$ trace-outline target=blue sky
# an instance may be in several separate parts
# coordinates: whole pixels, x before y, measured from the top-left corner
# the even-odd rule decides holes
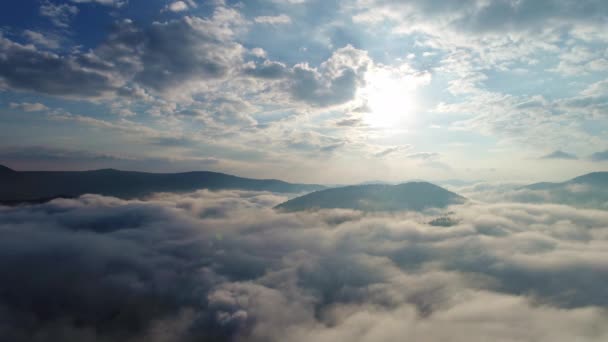
[[[247,1],[24,0],[4,2],[0,17],[0,162],[17,169],[89,169],[103,167],[153,171],[215,170],[244,176],[327,183],[346,183],[370,180],[453,179],[504,181],[557,180],[608,168],[608,2],[597,0],[461,0],[455,1],[423,0],[269,0]]]

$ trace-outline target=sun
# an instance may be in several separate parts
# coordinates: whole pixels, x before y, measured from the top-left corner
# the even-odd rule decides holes
[[[385,70],[381,70],[370,74],[366,78],[366,87],[362,89],[362,98],[366,103],[369,111],[364,117],[364,121],[372,127],[389,129],[402,127],[411,120],[416,106],[412,90],[406,79],[401,78]]]

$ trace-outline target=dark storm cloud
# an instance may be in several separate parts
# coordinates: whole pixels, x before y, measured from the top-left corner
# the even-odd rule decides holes
[[[406,336],[425,341],[467,341],[483,336],[491,340],[580,341],[604,341],[608,336],[606,309],[608,270],[604,262],[608,245],[608,214],[603,211],[581,210],[563,206],[514,204],[457,206],[452,208],[455,226],[437,227],[426,224],[439,213],[364,214],[356,211],[340,210],[288,214],[275,212],[270,208],[286,199],[269,193],[202,191],[185,195],[161,194],[143,201],[127,201],[91,195],[29,207],[0,208],[0,323],[0,335],[12,341],[45,341],[68,340],[91,341],[384,341]]]

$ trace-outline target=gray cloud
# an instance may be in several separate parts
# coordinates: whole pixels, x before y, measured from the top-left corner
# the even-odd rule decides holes
[[[293,78],[291,86],[291,93],[294,99],[316,106],[328,106],[342,104],[354,99],[359,85],[363,84],[363,77],[368,68],[371,64],[371,60],[365,51],[357,49],[349,45],[346,47],[336,50],[330,59],[324,62],[319,69],[314,69],[305,64],[296,65],[293,70]]]
[[[82,66],[75,62],[74,58],[61,56],[49,52],[39,51],[35,47],[18,44],[0,36],[0,53],[4,56],[0,60],[0,80],[10,87],[20,90],[24,90],[69,97],[102,97],[115,90],[119,85],[119,81],[110,74],[102,70],[93,70]]]
[[[597,152],[592,154],[591,157],[592,160],[598,162],[607,161],[608,159],[608,149],[607,151]]]
[[[423,341],[469,341],[480,336],[491,340],[580,341],[604,341],[608,336],[606,309],[608,271],[605,260],[608,213],[553,205],[508,204],[459,206],[451,208],[456,224],[451,227],[437,227],[426,224],[433,217],[415,213],[385,215],[339,210],[292,214],[274,212],[270,207],[286,199],[269,193],[202,191],[185,195],[161,194],[145,200],[126,201],[93,195],[28,207],[0,208],[0,277],[0,333],[10,341],[51,340],[108,341],[113,340],[196,341],[332,341],[336,340],[363,341],[394,340],[405,335]]]
[[[49,108],[44,105],[45,104],[37,103],[33,103],[25,102],[23,103],[10,103],[10,108],[24,110],[22,111],[29,112],[35,112],[48,110]]]
[[[560,150],[557,150],[553,152],[543,156],[539,158],[542,159],[554,159],[573,160],[577,160],[578,158],[576,155],[565,152]]]
[[[405,22],[421,24],[434,24],[448,27],[456,31],[465,31],[471,33],[493,33],[505,31],[517,32],[522,31],[532,31],[537,32],[548,26],[555,27],[577,24],[602,24],[604,16],[608,13],[608,5],[601,1],[589,1],[582,3],[572,0],[524,0],[515,2],[506,0],[500,0],[488,2],[477,0],[466,0],[446,2],[441,0],[404,2],[391,0],[372,0],[360,2],[364,14],[361,19],[376,21],[383,19],[401,19]]]
[[[408,154],[406,157],[410,159],[429,160],[439,157],[439,154],[435,152],[418,152],[416,153]]]
[[[374,156],[379,157],[385,157],[389,155],[391,155],[395,153],[405,151],[410,149],[413,147],[410,145],[400,145],[398,146],[394,146],[386,148],[380,151],[375,153]]]
[[[139,41],[141,54],[140,58],[145,68],[136,74],[135,81],[159,91],[163,91],[178,86],[183,82],[196,81],[203,81],[225,77],[231,70],[236,68],[242,61],[242,55],[245,51],[243,47],[232,40],[234,33],[235,26],[241,23],[240,15],[235,11],[219,8],[212,19],[202,19],[195,17],[186,17],[180,20],[163,23],[156,23],[146,30],[140,33]]]
[[[161,93],[188,93],[196,84],[223,79],[232,71],[241,67],[244,48],[234,40],[235,33],[244,22],[239,13],[231,9],[218,7],[210,18],[189,17],[165,22],[156,22],[143,30],[127,19],[117,23],[105,42],[92,51],[61,55],[40,51],[30,46],[21,45],[0,36],[0,51],[4,56],[0,62],[0,78],[11,88],[67,97],[82,98],[113,96],[122,87],[131,82],[131,88],[140,86]]]

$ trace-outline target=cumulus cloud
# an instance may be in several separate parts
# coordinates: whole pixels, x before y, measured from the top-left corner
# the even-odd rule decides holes
[[[165,10],[168,10],[172,12],[182,12],[192,8],[196,8],[197,7],[196,3],[192,0],[187,0],[185,1],[176,1],[171,3],[165,7]]]
[[[205,190],[189,194],[159,194],[147,199],[126,201],[93,195],[53,201],[42,205],[10,208],[0,207],[0,277],[0,333],[11,341],[50,340],[108,341],[112,340],[151,341],[288,341],[387,341],[409,336],[423,341],[468,341],[481,338],[497,341],[603,341],[608,337],[606,252],[608,245],[608,213],[553,205],[504,204],[490,205],[472,204],[450,208],[455,224],[448,228],[426,224],[441,213],[364,214],[356,211],[338,210],[302,213],[277,213],[270,208],[286,199],[270,193],[232,191],[211,193]]]
[[[0,79],[9,87],[16,89],[74,98],[103,98],[125,93],[121,88],[144,89],[163,95],[170,94],[190,94],[206,83],[224,79],[232,72],[240,67],[246,49],[233,40],[244,20],[236,10],[218,6],[209,18],[188,17],[162,22],[155,22],[145,28],[140,28],[127,18],[117,22],[105,41],[95,49],[85,52],[77,51],[65,54],[56,54],[39,50],[31,45],[23,45],[0,36],[0,52],[4,56],[0,61]],[[33,40],[41,37],[34,33],[29,33]]]
[[[0,80],[10,87],[19,90],[33,91],[46,94],[77,98],[82,97],[93,98],[106,96],[120,86],[121,81],[113,75],[102,68],[94,69],[77,63],[73,56],[62,56],[49,52],[39,50],[32,45],[22,45],[0,36],[0,52],[3,58],[0,59]],[[84,54],[83,58],[89,57]]]
[[[358,88],[364,81],[364,77],[365,73],[371,65],[372,61],[365,50],[357,49],[350,45],[335,51],[329,59],[321,64],[320,68],[313,68],[306,64],[299,64],[294,67],[293,74],[293,79],[291,87],[292,96],[297,100],[303,101],[312,105],[321,106],[328,106],[342,104],[354,99]]]

